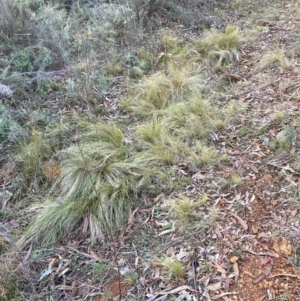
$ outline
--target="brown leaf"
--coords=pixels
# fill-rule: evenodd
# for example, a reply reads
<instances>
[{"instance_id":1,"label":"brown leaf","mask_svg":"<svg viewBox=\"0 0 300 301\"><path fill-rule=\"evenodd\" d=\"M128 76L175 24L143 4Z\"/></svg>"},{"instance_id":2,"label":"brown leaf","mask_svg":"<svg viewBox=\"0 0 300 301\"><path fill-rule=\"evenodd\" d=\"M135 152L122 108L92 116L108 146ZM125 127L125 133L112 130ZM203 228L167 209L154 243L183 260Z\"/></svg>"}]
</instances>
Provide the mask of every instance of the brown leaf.
<instances>
[{"instance_id":1,"label":"brown leaf","mask_svg":"<svg viewBox=\"0 0 300 301\"><path fill-rule=\"evenodd\" d=\"M226 74L225 77L226 79L232 82L236 82L241 80L242 79L240 75L232 73L228 73L230 74Z\"/></svg>"},{"instance_id":2,"label":"brown leaf","mask_svg":"<svg viewBox=\"0 0 300 301\"><path fill-rule=\"evenodd\" d=\"M170 291L166 292L162 292L159 294L163 295L167 294L168 295L170 294L174 294L179 292L183 290L188 290L194 292L196 292L192 287L187 285L182 285L184 286L180 286Z\"/></svg>"},{"instance_id":3,"label":"brown leaf","mask_svg":"<svg viewBox=\"0 0 300 301\"><path fill-rule=\"evenodd\" d=\"M52 157L49 162L44 164L44 172L47 178L52 182L53 182L58 178L61 176L61 171L59 163L56 157Z\"/></svg>"},{"instance_id":4,"label":"brown leaf","mask_svg":"<svg viewBox=\"0 0 300 301\"><path fill-rule=\"evenodd\" d=\"M229 277L226 277L224 282L224 286L225 292L228 292L229 290L230 282Z\"/></svg>"},{"instance_id":5,"label":"brown leaf","mask_svg":"<svg viewBox=\"0 0 300 301\"><path fill-rule=\"evenodd\" d=\"M253 234L257 234L259 229L258 230L258 225L252 225L251 228L252 228L252 232Z\"/></svg>"},{"instance_id":6,"label":"brown leaf","mask_svg":"<svg viewBox=\"0 0 300 301\"><path fill-rule=\"evenodd\" d=\"M247 164L247 165L254 173L258 173L259 171L255 166L251 164Z\"/></svg>"},{"instance_id":7,"label":"brown leaf","mask_svg":"<svg viewBox=\"0 0 300 301\"><path fill-rule=\"evenodd\" d=\"M248 226L246 222L241 218L237 215L231 212L229 214L233 216L237 219L244 229L245 230L249 229L248 228Z\"/></svg>"},{"instance_id":8,"label":"brown leaf","mask_svg":"<svg viewBox=\"0 0 300 301\"><path fill-rule=\"evenodd\" d=\"M74 288L73 284L72 286L66 285L61 285L57 288L60 290L65 290L72 291Z\"/></svg>"},{"instance_id":9,"label":"brown leaf","mask_svg":"<svg viewBox=\"0 0 300 301\"><path fill-rule=\"evenodd\" d=\"M218 236L219 239L222 239L222 236L220 230L220 226L217 222L216 224L216 228L215 231L217 236Z\"/></svg>"},{"instance_id":10,"label":"brown leaf","mask_svg":"<svg viewBox=\"0 0 300 301\"><path fill-rule=\"evenodd\" d=\"M256 284L260 282L267 277L269 277L267 276L271 273L272 269L272 266L269 266L267 269L254 280L253 283Z\"/></svg>"},{"instance_id":11,"label":"brown leaf","mask_svg":"<svg viewBox=\"0 0 300 301\"><path fill-rule=\"evenodd\" d=\"M192 179L195 180L201 180L205 179L206 176L201 173L202 172L198 172L192 176Z\"/></svg>"},{"instance_id":12,"label":"brown leaf","mask_svg":"<svg viewBox=\"0 0 300 301\"><path fill-rule=\"evenodd\" d=\"M98 261L100 261L100 259L96 253L92 250L91 249L90 253L93 258Z\"/></svg>"},{"instance_id":13,"label":"brown leaf","mask_svg":"<svg viewBox=\"0 0 300 301\"><path fill-rule=\"evenodd\" d=\"M239 271L237 262L234 262L233 264L233 268L235 275L235 282L237 282L239 275Z\"/></svg>"}]
</instances>

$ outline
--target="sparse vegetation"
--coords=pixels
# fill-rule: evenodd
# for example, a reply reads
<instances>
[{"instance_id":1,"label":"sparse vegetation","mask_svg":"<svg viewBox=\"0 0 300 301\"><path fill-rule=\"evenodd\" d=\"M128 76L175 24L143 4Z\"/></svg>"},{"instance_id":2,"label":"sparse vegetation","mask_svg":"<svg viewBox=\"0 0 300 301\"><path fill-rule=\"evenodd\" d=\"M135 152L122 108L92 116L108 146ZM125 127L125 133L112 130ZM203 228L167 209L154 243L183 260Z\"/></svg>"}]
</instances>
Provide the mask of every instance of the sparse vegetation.
<instances>
[{"instance_id":1,"label":"sparse vegetation","mask_svg":"<svg viewBox=\"0 0 300 301\"><path fill-rule=\"evenodd\" d=\"M292 230L297 226L298 201L297 180L299 169L299 119L296 113L299 93L296 37L290 22L287 26L283 11L288 11L297 29L299 8L295 3L276 4L270 1L184 1L120 0L116 1L42 0L0 0L0 230L0 300L59 300L63 298L83 300L109 299L142 300L159 296L161 290L176 284L177 288L167 292L173 300L199 298L200 288L210 300L223 293L223 280L234 275L237 288L239 283L235 258L226 258L232 254L244 257L239 262L239 272L244 271L257 250L256 234L262 235L260 242L262 248L271 248L268 232L296 241ZM251 292L253 284L251 280L240 292ZM242 247L243 251L254 250L249 257L239 253ZM269 221L261 232L260 224L264 222L266 213ZM284 266L291 271L288 260ZM273 264L274 274L279 273Z\"/></svg>"}]
</instances>

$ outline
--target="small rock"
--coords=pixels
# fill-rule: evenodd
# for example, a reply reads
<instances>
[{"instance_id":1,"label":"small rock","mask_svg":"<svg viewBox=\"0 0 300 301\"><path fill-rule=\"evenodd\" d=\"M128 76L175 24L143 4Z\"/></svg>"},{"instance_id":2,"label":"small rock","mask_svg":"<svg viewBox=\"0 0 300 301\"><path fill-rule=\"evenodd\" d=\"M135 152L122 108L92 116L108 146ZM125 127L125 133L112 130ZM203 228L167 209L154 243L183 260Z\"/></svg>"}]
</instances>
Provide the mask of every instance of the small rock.
<instances>
[{"instance_id":1,"label":"small rock","mask_svg":"<svg viewBox=\"0 0 300 301\"><path fill-rule=\"evenodd\" d=\"M280 254L280 255L289 256L292 254L292 246L290 242L286 239L283 237L273 238L273 248L276 252Z\"/></svg>"}]
</instances>

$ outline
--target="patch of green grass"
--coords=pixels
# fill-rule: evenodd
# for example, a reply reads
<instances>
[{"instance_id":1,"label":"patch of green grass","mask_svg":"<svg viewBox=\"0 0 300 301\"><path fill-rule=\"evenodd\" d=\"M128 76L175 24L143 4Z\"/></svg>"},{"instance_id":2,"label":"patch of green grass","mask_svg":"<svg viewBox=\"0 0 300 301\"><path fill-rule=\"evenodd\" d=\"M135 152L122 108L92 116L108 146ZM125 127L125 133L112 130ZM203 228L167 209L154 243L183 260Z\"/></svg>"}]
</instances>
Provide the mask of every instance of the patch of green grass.
<instances>
[{"instance_id":1,"label":"patch of green grass","mask_svg":"<svg viewBox=\"0 0 300 301\"><path fill-rule=\"evenodd\" d=\"M170 105L167 109L162 112L164 121L167 127L172 128L172 130L176 132L177 135L186 138L198 138L200 139L205 138L211 133L216 130L221 129L225 127L225 123L221 118L221 114L206 100L203 99L200 94L196 92L191 95L187 98L185 102L180 102Z\"/></svg>"},{"instance_id":2,"label":"patch of green grass","mask_svg":"<svg viewBox=\"0 0 300 301\"><path fill-rule=\"evenodd\" d=\"M245 126L241 128L240 128L237 133L238 136L243 137L250 137L256 134L256 133L252 128Z\"/></svg>"},{"instance_id":3,"label":"patch of green grass","mask_svg":"<svg viewBox=\"0 0 300 301\"><path fill-rule=\"evenodd\" d=\"M233 172L230 176L231 180L234 184L235 185L240 185L242 184L242 180L241 176L237 173Z\"/></svg>"},{"instance_id":4,"label":"patch of green grass","mask_svg":"<svg viewBox=\"0 0 300 301\"><path fill-rule=\"evenodd\" d=\"M21 139L25 137L26 132L22 128L12 117L12 116L7 109L6 109L4 105L0 104L0 145L3 145L9 143L16 142Z\"/></svg>"},{"instance_id":5,"label":"patch of green grass","mask_svg":"<svg viewBox=\"0 0 300 301\"><path fill-rule=\"evenodd\" d=\"M207 214L202 213L204 212L200 212L199 215L200 215L196 222L192 225L191 224L191 228L194 230L205 229L211 228L216 222L219 217L218 211L214 209L210 209L209 213Z\"/></svg>"},{"instance_id":6,"label":"patch of green grass","mask_svg":"<svg viewBox=\"0 0 300 301\"><path fill-rule=\"evenodd\" d=\"M88 272L90 272L91 273L93 277L93 281L97 282L102 280L105 274L109 270L109 266L107 263L95 262L88 266ZM82 270L82 267L79 267L80 270Z\"/></svg>"},{"instance_id":7,"label":"patch of green grass","mask_svg":"<svg viewBox=\"0 0 300 301\"><path fill-rule=\"evenodd\" d=\"M219 155L216 149L212 146L208 146L198 141L197 141L192 149L189 153L189 158L191 158L194 163L199 166L209 166L213 164L217 164L219 160Z\"/></svg>"},{"instance_id":8,"label":"patch of green grass","mask_svg":"<svg viewBox=\"0 0 300 301\"><path fill-rule=\"evenodd\" d=\"M4 220L5 219L11 216L13 213L11 209L4 209L0 210L0 218Z\"/></svg>"},{"instance_id":9,"label":"patch of green grass","mask_svg":"<svg viewBox=\"0 0 300 301\"><path fill-rule=\"evenodd\" d=\"M157 73L144 80L137 88L137 96L129 96L133 99L129 99L125 102L125 106L134 111L135 114L143 116L151 115L158 110L165 109L168 105L172 95L172 91L170 89L169 82L167 76L163 73Z\"/></svg>"},{"instance_id":10,"label":"patch of green grass","mask_svg":"<svg viewBox=\"0 0 300 301\"><path fill-rule=\"evenodd\" d=\"M165 52L169 53L176 54L180 52L182 48L180 40L177 37L166 34L162 37L162 45L164 49Z\"/></svg>"},{"instance_id":11,"label":"patch of green grass","mask_svg":"<svg viewBox=\"0 0 300 301\"><path fill-rule=\"evenodd\" d=\"M233 49L234 50L223 50L213 51L209 54L209 58L213 61L215 61L215 67L216 71L221 70L224 65L227 65L236 61L239 61L240 58L239 53L237 50Z\"/></svg>"},{"instance_id":12,"label":"patch of green grass","mask_svg":"<svg viewBox=\"0 0 300 301\"><path fill-rule=\"evenodd\" d=\"M243 104L235 102L229 104L225 107L225 111L224 113L227 123L234 122L240 119L241 114L246 110L245 106Z\"/></svg>"},{"instance_id":13,"label":"patch of green grass","mask_svg":"<svg viewBox=\"0 0 300 301\"><path fill-rule=\"evenodd\" d=\"M261 20L264 21L269 21L273 20L277 16L279 16L280 12L278 8L273 6L271 6L265 9L264 10L261 15Z\"/></svg>"}]
</instances>

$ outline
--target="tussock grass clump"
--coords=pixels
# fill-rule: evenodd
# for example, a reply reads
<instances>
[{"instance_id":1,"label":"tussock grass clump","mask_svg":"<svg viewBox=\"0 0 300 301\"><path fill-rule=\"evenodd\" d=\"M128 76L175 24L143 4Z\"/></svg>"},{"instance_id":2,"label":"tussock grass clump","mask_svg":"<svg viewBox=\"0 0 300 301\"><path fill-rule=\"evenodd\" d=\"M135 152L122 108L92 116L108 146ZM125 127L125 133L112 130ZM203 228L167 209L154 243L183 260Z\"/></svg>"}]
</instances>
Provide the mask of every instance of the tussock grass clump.
<instances>
[{"instance_id":1,"label":"tussock grass clump","mask_svg":"<svg viewBox=\"0 0 300 301\"><path fill-rule=\"evenodd\" d=\"M29 141L21 142L20 145L20 149L19 153L17 157L17 161L20 168L19 169L25 180L28 184L28 181L37 184L43 181L45 177L43 169L43 165L47 159L51 158L52 151L50 145L48 144L44 134L36 130L33 130Z\"/></svg>"},{"instance_id":2,"label":"tussock grass clump","mask_svg":"<svg viewBox=\"0 0 300 301\"><path fill-rule=\"evenodd\" d=\"M198 209L206 204L207 199L208 198L204 197L200 200L194 200L187 197L183 195L179 195L179 199L173 199L169 201L168 205L171 207L170 212L173 218L180 220L182 222L186 222L190 221L197 216L197 209Z\"/></svg>"},{"instance_id":3,"label":"tussock grass clump","mask_svg":"<svg viewBox=\"0 0 300 301\"><path fill-rule=\"evenodd\" d=\"M256 72L264 70L269 67L272 67L277 66L282 67L285 69L289 68L291 64L285 56L285 51L281 49L275 49L277 50L266 52L252 70Z\"/></svg>"},{"instance_id":4,"label":"tussock grass clump","mask_svg":"<svg viewBox=\"0 0 300 301\"><path fill-rule=\"evenodd\" d=\"M41 245L54 245L57 241L70 238L74 235L89 235L94 239L101 239L110 235L124 223L129 213L130 202L134 197L134 187L135 177L131 172L137 167L127 157L123 144L123 135L116 125L100 123L92 126L91 132L86 136L86 140L80 145L73 145L61 152L60 157L61 179L53 188L53 192L58 195L58 199L51 198L43 204L36 205L32 209L39 212L35 221L22 238L20 242L21 246L32 240Z\"/></svg>"},{"instance_id":5,"label":"tussock grass clump","mask_svg":"<svg viewBox=\"0 0 300 301\"><path fill-rule=\"evenodd\" d=\"M188 159L190 161L196 166L210 165L213 161L217 163L217 152L213 147L207 146L199 140L192 143L190 140L186 140L186 138L199 138L200 134L204 135L205 127L201 124L198 128L195 119L193 123L187 122L186 126L174 132L165 119L159 120L155 116L152 121L143 125L137 127L137 141L141 146L144 152L138 156L142 157L144 162L153 167L157 167L167 165L177 164L182 160Z\"/></svg>"},{"instance_id":6,"label":"tussock grass clump","mask_svg":"<svg viewBox=\"0 0 300 301\"><path fill-rule=\"evenodd\" d=\"M137 96L133 99L126 102L126 106L130 109L134 111L137 115L144 116L150 115L157 110L165 109L170 101L172 95L172 91L170 89L170 84L168 79L165 74L160 72L161 73L157 73L146 79L138 86L138 92Z\"/></svg>"},{"instance_id":7,"label":"tussock grass clump","mask_svg":"<svg viewBox=\"0 0 300 301\"><path fill-rule=\"evenodd\" d=\"M224 117L226 121L226 123L234 122L238 120L239 120L241 114L245 112L246 108L246 106L240 102L231 102L225 107L224 112Z\"/></svg>"},{"instance_id":8,"label":"tussock grass clump","mask_svg":"<svg viewBox=\"0 0 300 301\"><path fill-rule=\"evenodd\" d=\"M125 101L125 106L139 116L151 116L157 111L166 109L170 104L186 98L199 88L199 82L201 82L200 76L193 72L183 69L178 69L174 67L170 67L167 73L159 72L143 80L141 83L133 88L138 90L136 96Z\"/></svg>"},{"instance_id":9,"label":"tussock grass clump","mask_svg":"<svg viewBox=\"0 0 300 301\"><path fill-rule=\"evenodd\" d=\"M219 155L216 149L212 146L208 146L204 144L200 141L196 141L195 145L193 145L189 153L188 154L189 159L190 158L191 162L193 162L195 166L209 166L213 164L215 164L220 160Z\"/></svg>"},{"instance_id":10,"label":"tussock grass clump","mask_svg":"<svg viewBox=\"0 0 300 301\"><path fill-rule=\"evenodd\" d=\"M198 49L199 50L204 53L209 53L210 51L231 50L237 49L241 44L244 40L240 33L239 29L231 25L229 25L225 28L224 32L219 32L214 30L206 32L206 33L202 39L198 41L196 45Z\"/></svg>"},{"instance_id":11,"label":"tussock grass clump","mask_svg":"<svg viewBox=\"0 0 300 301\"><path fill-rule=\"evenodd\" d=\"M174 53L174 52L176 53L180 47L180 42L178 38L173 36L168 35L164 35L162 38L162 45L165 51L167 52Z\"/></svg>"},{"instance_id":12,"label":"tussock grass clump","mask_svg":"<svg viewBox=\"0 0 300 301\"><path fill-rule=\"evenodd\" d=\"M52 178L52 176L47 175L47 166L51 166L52 157L56 155L58 151L67 146L70 145L69 139L77 125L69 123L67 119L62 119L54 125L50 124L43 129L43 131L35 124L31 132L26 139L20 140L18 143L18 154L16 157L16 167L22 176L24 184L34 183L36 188L47 180L46 178Z\"/></svg>"},{"instance_id":13,"label":"tussock grass clump","mask_svg":"<svg viewBox=\"0 0 300 301\"><path fill-rule=\"evenodd\" d=\"M179 142L170 134L169 130L164 123L160 121L155 117L154 117L151 122L145 124L138 127L136 131L139 143L144 147L144 160L150 162L152 161L158 164L169 165L173 163L179 158L177 153Z\"/></svg>"},{"instance_id":14,"label":"tussock grass clump","mask_svg":"<svg viewBox=\"0 0 300 301\"><path fill-rule=\"evenodd\" d=\"M203 38L199 40L196 44L196 50L206 57L210 58L212 61L217 62L218 65L222 65L226 63L230 63L239 59L239 55L237 50L244 40L238 28L231 25L228 25L223 32L216 31L214 30L206 32Z\"/></svg>"},{"instance_id":15,"label":"tussock grass clump","mask_svg":"<svg viewBox=\"0 0 300 301\"><path fill-rule=\"evenodd\" d=\"M220 113L206 100L202 98L199 92L191 94L189 98L187 98L185 102L180 102L170 105L167 109L163 111L165 121L172 129L176 131L177 135L187 138L197 138L201 139L205 138L214 131L225 127L224 121L223 121Z\"/></svg>"},{"instance_id":16,"label":"tussock grass clump","mask_svg":"<svg viewBox=\"0 0 300 301\"><path fill-rule=\"evenodd\" d=\"M167 278L172 279L185 278L186 275L185 270L184 264L175 258L166 256L162 258L157 260L156 264L161 267L162 267L162 271L164 275L166 275Z\"/></svg>"},{"instance_id":17,"label":"tussock grass clump","mask_svg":"<svg viewBox=\"0 0 300 301\"><path fill-rule=\"evenodd\" d=\"M277 109L275 109L274 113L272 115L272 119L276 122L282 122L286 116L285 112L281 111Z\"/></svg>"},{"instance_id":18,"label":"tussock grass clump","mask_svg":"<svg viewBox=\"0 0 300 301\"><path fill-rule=\"evenodd\" d=\"M18 280L17 276L13 271L6 269L3 271L1 271L0 276L0 299L1 301L20 300L24 300L24 296L22 296L22 294L16 284Z\"/></svg>"}]
</instances>

